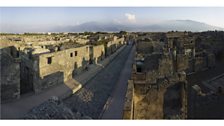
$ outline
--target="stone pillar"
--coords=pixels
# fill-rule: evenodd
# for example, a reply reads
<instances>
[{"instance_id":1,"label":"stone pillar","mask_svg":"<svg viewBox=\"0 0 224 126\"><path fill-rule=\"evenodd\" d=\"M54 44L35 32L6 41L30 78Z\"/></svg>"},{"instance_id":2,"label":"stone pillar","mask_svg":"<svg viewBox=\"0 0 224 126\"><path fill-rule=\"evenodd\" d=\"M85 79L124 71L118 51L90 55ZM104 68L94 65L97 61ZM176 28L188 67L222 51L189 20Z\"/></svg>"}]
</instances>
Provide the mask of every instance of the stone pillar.
<instances>
[{"instance_id":1,"label":"stone pillar","mask_svg":"<svg viewBox=\"0 0 224 126\"><path fill-rule=\"evenodd\" d=\"M73 69L68 68L64 70L64 82L65 82L72 79L72 75Z\"/></svg>"}]
</instances>

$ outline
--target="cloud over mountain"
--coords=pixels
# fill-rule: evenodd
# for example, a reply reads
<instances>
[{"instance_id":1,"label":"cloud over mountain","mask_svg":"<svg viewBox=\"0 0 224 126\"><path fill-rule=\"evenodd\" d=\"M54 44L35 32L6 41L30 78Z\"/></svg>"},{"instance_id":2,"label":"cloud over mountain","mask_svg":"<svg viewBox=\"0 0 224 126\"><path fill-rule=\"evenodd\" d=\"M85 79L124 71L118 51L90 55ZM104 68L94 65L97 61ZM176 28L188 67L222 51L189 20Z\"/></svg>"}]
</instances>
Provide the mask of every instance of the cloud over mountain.
<instances>
[{"instance_id":1,"label":"cloud over mountain","mask_svg":"<svg viewBox=\"0 0 224 126\"><path fill-rule=\"evenodd\" d=\"M132 23L135 22L136 22L136 16L134 14L126 13L125 14L125 15L128 21Z\"/></svg>"}]
</instances>

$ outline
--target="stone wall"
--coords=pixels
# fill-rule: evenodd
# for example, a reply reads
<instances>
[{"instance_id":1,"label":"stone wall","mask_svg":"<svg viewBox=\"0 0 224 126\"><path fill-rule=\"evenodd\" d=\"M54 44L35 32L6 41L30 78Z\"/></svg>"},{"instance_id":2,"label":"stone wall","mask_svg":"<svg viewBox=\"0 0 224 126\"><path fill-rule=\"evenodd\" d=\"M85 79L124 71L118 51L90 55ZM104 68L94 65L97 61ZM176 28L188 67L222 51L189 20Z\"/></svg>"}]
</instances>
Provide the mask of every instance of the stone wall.
<instances>
[{"instance_id":1,"label":"stone wall","mask_svg":"<svg viewBox=\"0 0 224 126\"><path fill-rule=\"evenodd\" d=\"M143 42L141 41L137 43L136 47L136 51L139 53L149 54L152 53L154 48L153 49L153 45L152 42Z\"/></svg>"},{"instance_id":2,"label":"stone wall","mask_svg":"<svg viewBox=\"0 0 224 126\"><path fill-rule=\"evenodd\" d=\"M186 55L181 54L177 54L176 61L176 70L177 72L184 71L188 68L189 65L187 64L189 63L188 58Z\"/></svg>"},{"instance_id":3,"label":"stone wall","mask_svg":"<svg viewBox=\"0 0 224 126\"><path fill-rule=\"evenodd\" d=\"M47 89L53 86L61 84L65 84L64 81L64 79L63 72L55 72L57 73L53 73L49 75L47 75L42 78L35 77L37 78L35 79L34 80L33 85L34 83L34 88L35 92L38 92L36 93L43 91L45 89Z\"/></svg>"},{"instance_id":4,"label":"stone wall","mask_svg":"<svg viewBox=\"0 0 224 126\"><path fill-rule=\"evenodd\" d=\"M207 67L211 68L215 66L215 61L216 63L215 59L215 55L212 53L208 53L207 56Z\"/></svg>"},{"instance_id":5,"label":"stone wall","mask_svg":"<svg viewBox=\"0 0 224 126\"><path fill-rule=\"evenodd\" d=\"M168 55L164 55L166 56L162 56L164 57L159 60L159 61L158 76L161 78L168 77L172 75L174 71L173 70L173 63L171 57Z\"/></svg>"},{"instance_id":6,"label":"stone wall","mask_svg":"<svg viewBox=\"0 0 224 126\"><path fill-rule=\"evenodd\" d=\"M89 46L81 46L83 47L73 48L69 49L52 53L44 54L39 56L39 63L40 77L43 77L49 74L51 74L59 71L63 71L65 75L64 74L64 79L66 80L71 79L73 70L86 65L88 63L89 59ZM48 58L52 59L51 60L51 63L48 63Z\"/></svg>"},{"instance_id":7,"label":"stone wall","mask_svg":"<svg viewBox=\"0 0 224 126\"><path fill-rule=\"evenodd\" d=\"M146 85L138 84L134 84L134 93L132 98L133 102L133 108L131 109L127 107L124 110L125 116L124 114L123 118L128 119L182 119L186 118L186 114L187 110L186 109L187 105L186 96L186 91L185 84L184 82L182 83L176 83L163 85L158 89L160 90L151 87L151 88L147 87L147 83ZM130 100L126 100L125 105L126 103L127 105ZM130 108L130 104L129 102L129 106Z\"/></svg>"},{"instance_id":8,"label":"stone wall","mask_svg":"<svg viewBox=\"0 0 224 126\"><path fill-rule=\"evenodd\" d=\"M13 53L9 53L12 51L13 47L5 47L0 49L0 61L1 65L0 70L1 78L0 76L1 82L1 100L4 101L12 99L19 98L20 96L20 66L19 64L20 60L16 58L13 58Z\"/></svg>"},{"instance_id":9,"label":"stone wall","mask_svg":"<svg viewBox=\"0 0 224 126\"><path fill-rule=\"evenodd\" d=\"M34 90L35 92L39 92L45 89L58 84L64 83L68 81L73 79L77 74L79 74L85 70L88 70L88 65L92 63L97 63L105 58L105 49L104 45L93 46L87 45L85 46L77 47L55 52L43 54L37 54L33 56L32 61L32 65L33 71L31 72L33 76L32 82L33 84ZM111 53L118 49L116 46L117 42L113 42L110 48L112 52Z\"/></svg>"},{"instance_id":10,"label":"stone wall","mask_svg":"<svg viewBox=\"0 0 224 126\"><path fill-rule=\"evenodd\" d=\"M115 52L118 48L122 46L124 42L124 38L121 38L117 39L112 40L114 41L109 41L106 46L107 50L106 48L106 55L108 56Z\"/></svg>"},{"instance_id":11,"label":"stone wall","mask_svg":"<svg viewBox=\"0 0 224 126\"><path fill-rule=\"evenodd\" d=\"M94 46L93 49L93 55L94 63L97 63L105 58L105 50L104 45L97 45L99 46Z\"/></svg>"},{"instance_id":12,"label":"stone wall","mask_svg":"<svg viewBox=\"0 0 224 126\"><path fill-rule=\"evenodd\" d=\"M188 60L188 55L184 55L184 45L185 39L183 43L178 43L177 39L173 38L171 43L168 43L171 48L167 53L163 52L162 47L166 47L162 44L156 44L153 42L137 42L137 50L135 66L132 72L133 85L133 89L134 93L132 97L124 103L128 106L124 110L125 115L123 117L128 119L128 118L132 117L132 119L161 119L166 118L181 119L186 118L186 111L187 113L186 105L187 101L186 100L186 75L185 70L189 67ZM134 101L133 102L133 110L130 109L130 100ZM137 71L141 65L142 70ZM130 94L130 90L126 95Z\"/></svg>"},{"instance_id":13,"label":"stone wall","mask_svg":"<svg viewBox=\"0 0 224 126\"><path fill-rule=\"evenodd\" d=\"M34 79L34 88L35 92L39 92L42 90L58 84L62 84L67 81L72 79L73 77L74 72L78 72L77 73L81 72L84 68L84 67L88 65L89 59L89 46L83 46L81 47L68 49L66 50L56 52L44 54L39 55L35 57L33 67L38 69L33 72L37 74Z\"/></svg>"},{"instance_id":14,"label":"stone wall","mask_svg":"<svg viewBox=\"0 0 224 126\"><path fill-rule=\"evenodd\" d=\"M110 41L107 45L106 54L108 56L112 54L113 54L116 49L116 44L114 44L111 42Z\"/></svg>"},{"instance_id":15,"label":"stone wall","mask_svg":"<svg viewBox=\"0 0 224 126\"><path fill-rule=\"evenodd\" d=\"M125 98L125 102L123 112L123 119L133 119L133 109L134 111L133 106L134 108L133 103L134 89L134 85L133 80L129 80L128 83L128 85Z\"/></svg>"},{"instance_id":16,"label":"stone wall","mask_svg":"<svg viewBox=\"0 0 224 126\"><path fill-rule=\"evenodd\" d=\"M196 57L195 60L195 72L197 72L205 68L206 68L207 64L206 66L207 62L206 64L206 58L204 57Z\"/></svg>"}]
</instances>

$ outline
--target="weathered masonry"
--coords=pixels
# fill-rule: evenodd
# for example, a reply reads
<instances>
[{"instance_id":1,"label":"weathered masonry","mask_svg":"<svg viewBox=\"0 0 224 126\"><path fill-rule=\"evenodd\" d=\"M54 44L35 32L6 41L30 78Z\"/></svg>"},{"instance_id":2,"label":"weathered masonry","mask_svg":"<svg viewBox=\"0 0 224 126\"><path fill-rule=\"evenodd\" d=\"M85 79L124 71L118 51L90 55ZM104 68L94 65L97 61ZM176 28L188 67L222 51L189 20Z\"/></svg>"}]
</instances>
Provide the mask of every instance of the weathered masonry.
<instances>
[{"instance_id":1,"label":"weathered masonry","mask_svg":"<svg viewBox=\"0 0 224 126\"><path fill-rule=\"evenodd\" d=\"M186 118L187 108L187 86L186 75L185 71L188 65L185 59L186 59L183 53L179 52L176 53L166 52L166 48L164 48L166 45L160 42L156 42L149 40L138 40L136 44L136 49L137 51L135 60L135 64L133 66L131 79L128 83L128 89L126 95L126 100L124 108L124 113L123 118L128 119L151 119L174 118Z\"/></svg>"},{"instance_id":2,"label":"weathered masonry","mask_svg":"<svg viewBox=\"0 0 224 126\"><path fill-rule=\"evenodd\" d=\"M8 47L0 48L0 64L1 62L0 68L1 72L0 70L1 77L0 75L1 85L1 100L4 101L11 99L19 98L20 96L20 60L18 56L18 52L17 52L15 47L11 46L6 46Z\"/></svg>"},{"instance_id":3,"label":"weathered masonry","mask_svg":"<svg viewBox=\"0 0 224 126\"><path fill-rule=\"evenodd\" d=\"M198 35L190 32L169 32L167 33L142 33L138 34L137 38L136 47L136 53L135 64L133 65L131 78L128 82L128 89L126 95L126 99L124 109L124 113L123 118L128 119L160 119L164 118L181 119L187 118L187 103L188 105L187 99L188 83L186 79L187 74L189 74L211 68L215 67L215 51L213 48L206 45L208 40L204 39L205 42L202 41Z\"/></svg>"},{"instance_id":4,"label":"weathered masonry","mask_svg":"<svg viewBox=\"0 0 224 126\"><path fill-rule=\"evenodd\" d=\"M1 84L2 99L11 100L9 99L19 98L21 94L32 92L38 93L55 85L64 84L73 90L73 89L82 86L77 82L73 81L75 76L89 69L88 66L92 64L97 64L104 60L106 56L109 56L122 46L124 42L124 38L118 38L120 39L115 39L106 43L106 47L104 44L92 45L82 45L70 42L67 42L63 44L59 43L59 44L51 42L49 45L44 45L41 43L40 45L24 44L24 46L16 45L15 47L5 48L1 49L2 60L5 62L0 65L2 65L1 78L2 83ZM6 71L11 70L10 73Z\"/></svg>"}]
</instances>

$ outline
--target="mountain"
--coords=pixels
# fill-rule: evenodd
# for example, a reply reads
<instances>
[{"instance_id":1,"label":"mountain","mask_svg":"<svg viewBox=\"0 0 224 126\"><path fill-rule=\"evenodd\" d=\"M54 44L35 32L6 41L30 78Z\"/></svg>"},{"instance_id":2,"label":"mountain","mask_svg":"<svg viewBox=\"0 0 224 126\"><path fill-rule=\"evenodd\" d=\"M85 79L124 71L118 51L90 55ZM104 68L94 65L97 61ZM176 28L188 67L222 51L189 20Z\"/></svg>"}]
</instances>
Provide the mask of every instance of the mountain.
<instances>
[{"instance_id":1,"label":"mountain","mask_svg":"<svg viewBox=\"0 0 224 126\"><path fill-rule=\"evenodd\" d=\"M197 32L211 30L224 30L224 29L219 27L213 26L203 23L195 21L189 20L172 20L168 21L165 21L158 24L146 26L146 27L141 30L146 30L146 31L151 29L151 31L170 31L172 30L177 31L175 30L180 31L192 31Z\"/></svg>"},{"instance_id":2,"label":"mountain","mask_svg":"<svg viewBox=\"0 0 224 126\"><path fill-rule=\"evenodd\" d=\"M65 32L63 31L70 32L83 32L87 31L91 32L102 31L109 31L107 32L113 31L111 32L115 31L119 31L121 30L120 27L124 27L118 24L112 23L108 23L92 22L86 22L88 23L79 24L81 25L71 26L63 27L59 27L52 29L52 31Z\"/></svg>"},{"instance_id":3,"label":"mountain","mask_svg":"<svg viewBox=\"0 0 224 126\"><path fill-rule=\"evenodd\" d=\"M127 31L131 31L154 32L158 32L175 31L191 31L196 32L212 30L224 30L223 28L218 27L210 25L200 22L189 20L168 20L170 21L165 21L158 23L150 24L138 25L140 24L133 25L135 24L122 24L111 22L104 23L98 22L89 22L74 26L60 27L59 27L52 29L52 33L53 31L62 32L81 32L88 31L95 32L99 31L110 32L115 32L123 30Z\"/></svg>"},{"instance_id":4,"label":"mountain","mask_svg":"<svg viewBox=\"0 0 224 126\"><path fill-rule=\"evenodd\" d=\"M97 31L106 32L116 32L120 31L141 32L157 32L178 31L189 31L196 32L212 30L212 31L217 30L219 30L224 31L224 28L222 28L206 24L206 23L199 22L191 20L168 20L166 21L161 21L157 23L146 23L142 24L128 23L105 22L104 23L100 22L88 22L73 26L58 26L50 25L52 26L45 25L41 26L21 25L13 25L9 24L1 25L0 32L5 32L5 31L13 33L34 32L83 32L87 31L92 32L99 32Z\"/></svg>"}]
</instances>

